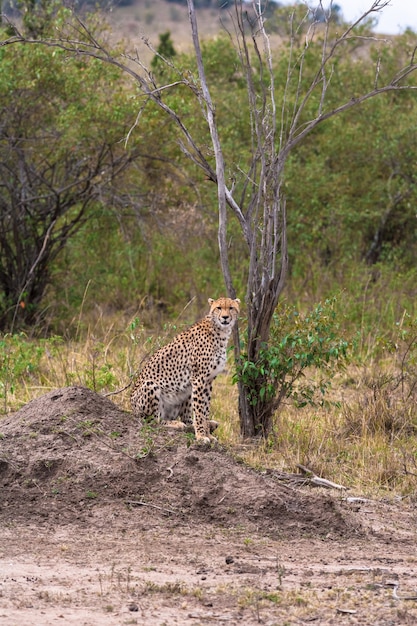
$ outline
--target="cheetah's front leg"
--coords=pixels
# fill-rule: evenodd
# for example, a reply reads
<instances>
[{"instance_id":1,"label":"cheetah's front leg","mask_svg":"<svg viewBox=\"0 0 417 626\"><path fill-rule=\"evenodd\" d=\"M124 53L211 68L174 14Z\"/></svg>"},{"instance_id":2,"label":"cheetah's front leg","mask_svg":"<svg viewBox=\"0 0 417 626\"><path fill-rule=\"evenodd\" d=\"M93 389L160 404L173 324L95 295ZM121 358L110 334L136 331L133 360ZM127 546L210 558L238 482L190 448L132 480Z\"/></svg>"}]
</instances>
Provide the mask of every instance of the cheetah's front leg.
<instances>
[{"instance_id":1,"label":"cheetah's front leg","mask_svg":"<svg viewBox=\"0 0 417 626\"><path fill-rule=\"evenodd\" d=\"M197 442L202 443L209 443L212 441L217 441L215 437L210 434L210 423L209 419L212 388L212 381L198 379L192 382L192 412L195 435Z\"/></svg>"}]
</instances>

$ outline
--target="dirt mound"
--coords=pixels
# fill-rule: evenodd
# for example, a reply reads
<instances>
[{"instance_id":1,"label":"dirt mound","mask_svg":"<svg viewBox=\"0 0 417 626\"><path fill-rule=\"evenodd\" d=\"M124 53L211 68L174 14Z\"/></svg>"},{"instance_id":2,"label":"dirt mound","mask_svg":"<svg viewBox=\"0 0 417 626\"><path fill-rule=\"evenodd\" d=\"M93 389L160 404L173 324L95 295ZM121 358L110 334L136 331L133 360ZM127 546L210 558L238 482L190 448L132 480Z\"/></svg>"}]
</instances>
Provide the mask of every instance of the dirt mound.
<instances>
[{"instance_id":1,"label":"dirt mound","mask_svg":"<svg viewBox=\"0 0 417 626\"><path fill-rule=\"evenodd\" d=\"M170 523L211 523L227 528L247 528L278 536L313 533L317 535L347 535L355 528L332 497L292 490L279 483L270 475L261 474L239 463L220 447L205 449L195 446L186 434L151 424L140 425L132 415L121 410L110 401L85 388L70 387L56 390L29 403L19 411L4 418L0 423L0 487L2 495L0 514L3 520L23 518L35 522L44 519L52 522L83 521L94 515L96 524L118 523L126 512L141 510L138 519L143 528L149 527L155 518L170 518Z\"/></svg>"}]
</instances>

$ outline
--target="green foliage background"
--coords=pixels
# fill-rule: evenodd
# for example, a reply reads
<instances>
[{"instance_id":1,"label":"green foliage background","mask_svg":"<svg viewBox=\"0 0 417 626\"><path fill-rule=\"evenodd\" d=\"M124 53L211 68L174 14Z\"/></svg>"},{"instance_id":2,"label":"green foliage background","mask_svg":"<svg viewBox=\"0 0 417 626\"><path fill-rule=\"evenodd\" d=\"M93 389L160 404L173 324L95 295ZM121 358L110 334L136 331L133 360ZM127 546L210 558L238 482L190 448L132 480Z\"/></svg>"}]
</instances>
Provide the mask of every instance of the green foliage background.
<instances>
[{"instance_id":1,"label":"green foliage background","mask_svg":"<svg viewBox=\"0 0 417 626\"><path fill-rule=\"evenodd\" d=\"M30 122L41 128L55 124L63 157L70 149L87 155L92 144L105 132L120 150L141 109L141 118L129 137L127 147L139 153L131 167L120 176L112 193L91 207L88 219L50 266L50 285L41 304L40 332L64 331L81 308L135 313L143 301L160 306L166 315L174 315L195 296L197 310L204 309L206 297L222 293L223 285L218 259L216 189L180 151L176 127L153 104L147 103L118 70L94 61L72 59L54 48L9 46L1 51L0 89L20 107L38 94L51 99L51 107L42 107ZM374 99L321 125L293 152L288 162L285 181L289 227L290 274L286 298L301 309L342 291L346 325L386 333L404 309L414 314L416 241L416 181L417 143L413 140L417 107L414 92L397 92ZM247 93L236 54L228 36L204 42L203 54L217 114L229 177L248 161L251 145ZM326 107L330 111L345 100L347 91L353 97L374 85L375 77L370 59L382 54L381 81L393 68L401 66L413 46L414 34L410 32L394 39L384 50L368 46L345 48L336 56ZM212 159L209 135L192 92L179 85L167 93L167 102L180 108L183 119L207 156ZM247 256L238 226L230 219L229 230L232 271L243 297L246 283ZM163 84L196 70L193 55L175 54L175 68L155 69L155 80ZM277 103L284 97L289 50L284 44L275 51ZM320 46L311 45L304 63L304 82L316 71L320 60ZM285 95L290 102L297 97L297 85L290 86ZM312 97L306 115L314 115L319 102ZM237 176L234 185L243 192L243 181ZM391 304L381 311L381 301Z\"/></svg>"},{"instance_id":2,"label":"green foliage background","mask_svg":"<svg viewBox=\"0 0 417 626\"><path fill-rule=\"evenodd\" d=\"M301 460L345 484L373 473L376 482L390 488L401 481L404 494L415 488L416 378L417 349L416 272L416 179L417 145L414 139L417 108L415 92L404 91L381 96L321 124L291 153L285 172L290 268L284 300L278 308L271 330L271 341L255 364L242 360L236 370L253 388L253 402L274 392L278 414L274 418L274 427L263 451L268 458L276 449L278 462L292 467ZM117 154L132 150L132 163L90 205L83 225L48 264L49 285L38 306L36 323L20 327L24 332L0 333L0 412L8 412L46 390L61 385L82 384L99 391L114 391L128 381L147 351L166 342L171 334L206 311L207 299L224 293L217 242L217 200L215 187L181 151L177 128L117 68L40 46L15 46L0 49L0 114L11 109L23 123L28 137L39 138L50 132L58 164L74 154L81 160L88 159L103 138ZM203 51L207 75L216 109L229 182L244 195L243 172L251 151L250 119L245 81L236 53L227 35L203 43ZM415 34L408 31L383 48L379 43L346 46L335 56L326 105L327 112L374 86L376 77L371 61L380 55L379 78L382 82L409 59L415 44ZM178 84L163 93L168 103L177 108L206 158L213 159L209 134L192 90ZM289 109L299 96L297 53L291 67L296 81L286 86L290 48L283 42L274 50L276 101L280 103L285 95ZM228 226L231 268L239 297L244 301L248 259L239 226L231 216ZM227 378L221 399L211 406L222 422L220 440L238 440L237 394ZM191 81L196 69L194 56L176 52L173 67L154 66L156 85L174 83L184 75ZM321 49L311 42L304 64L303 87L319 66ZM34 141L34 155L40 164L48 159L52 146ZM304 121L317 113L318 97L310 97ZM273 31L285 35L287 31L274 14L270 21ZM7 141L0 142L0 162L8 163ZM0 181L0 212L5 208L4 181ZM331 407L323 402L332 380ZM292 414L288 400L295 400L297 408ZM267 373L266 384L259 380L259 372ZM289 120L283 115L284 134ZM100 20L94 24L103 35ZM0 293L0 310L6 295ZM360 33L370 34L368 25Z\"/></svg>"}]
</instances>

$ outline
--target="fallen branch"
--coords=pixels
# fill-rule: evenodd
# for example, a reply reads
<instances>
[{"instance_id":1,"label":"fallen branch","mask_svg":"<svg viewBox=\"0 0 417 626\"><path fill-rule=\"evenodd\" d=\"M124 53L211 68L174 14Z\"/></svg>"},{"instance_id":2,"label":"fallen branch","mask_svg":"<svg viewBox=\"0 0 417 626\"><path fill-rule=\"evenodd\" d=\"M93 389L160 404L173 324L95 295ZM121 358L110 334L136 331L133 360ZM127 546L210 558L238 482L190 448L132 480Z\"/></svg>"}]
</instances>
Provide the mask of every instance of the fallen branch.
<instances>
[{"instance_id":1,"label":"fallen branch","mask_svg":"<svg viewBox=\"0 0 417 626\"><path fill-rule=\"evenodd\" d=\"M399 587L399 583L386 583L386 586L393 587L393 590L392 595L395 600L413 600L413 601L417 600L417 595L409 596L398 596L397 591Z\"/></svg>"},{"instance_id":2,"label":"fallen branch","mask_svg":"<svg viewBox=\"0 0 417 626\"><path fill-rule=\"evenodd\" d=\"M151 507L158 510L162 511L164 513L169 514L178 515L179 513L173 510L161 507L150 503L146 503L142 501L141 501L128 500L124 503L131 506L140 506Z\"/></svg>"},{"instance_id":3,"label":"fallen branch","mask_svg":"<svg viewBox=\"0 0 417 626\"><path fill-rule=\"evenodd\" d=\"M341 490L345 490L348 488L318 476L310 469L300 464L297 464L297 467L305 474L309 477L311 484L315 486L319 486Z\"/></svg>"},{"instance_id":4,"label":"fallen branch","mask_svg":"<svg viewBox=\"0 0 417 626\"><path fill-rule=\"evenodd\" d=\"M273 476L279 480L282 481L304 485L309 485L319 487L324 487L329 489L346 490L349 488L318 476L310 469L300 464L296 465L302 472L302 474L294 474L273 472Z\"/></svg>"}]
</instances>

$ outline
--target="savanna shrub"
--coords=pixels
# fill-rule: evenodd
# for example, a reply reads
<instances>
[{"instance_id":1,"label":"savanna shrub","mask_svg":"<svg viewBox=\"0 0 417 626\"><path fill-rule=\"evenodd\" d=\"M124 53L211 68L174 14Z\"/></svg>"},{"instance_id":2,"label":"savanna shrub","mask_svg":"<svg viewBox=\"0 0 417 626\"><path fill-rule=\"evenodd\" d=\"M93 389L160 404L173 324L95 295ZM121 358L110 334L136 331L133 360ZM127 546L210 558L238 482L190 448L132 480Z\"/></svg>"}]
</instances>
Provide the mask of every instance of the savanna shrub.
<instances>
[{"instance_id":1,"label":"savanna shrub","mask_svg":"<svg viewBox=\"0 0 417 626\"><path fill-rule=\"evenodd\" d=\"M283 303L277 309L271 326L270 341L261 348L257 363L249 361L245 352L237 365L234 382L241 380L246 387L250 403L255 406L259 403L272 404L274 412L278 409L284 399L289 398L298 406L323 404L332 379L336 370L342 367L347 361L350 345L348 341L340 336L340 328L336 318L335 299L329 299L319 304L310 313L302 314L294 307Z\"/></svg>"}]
</instances>

